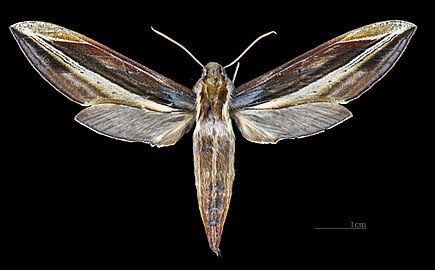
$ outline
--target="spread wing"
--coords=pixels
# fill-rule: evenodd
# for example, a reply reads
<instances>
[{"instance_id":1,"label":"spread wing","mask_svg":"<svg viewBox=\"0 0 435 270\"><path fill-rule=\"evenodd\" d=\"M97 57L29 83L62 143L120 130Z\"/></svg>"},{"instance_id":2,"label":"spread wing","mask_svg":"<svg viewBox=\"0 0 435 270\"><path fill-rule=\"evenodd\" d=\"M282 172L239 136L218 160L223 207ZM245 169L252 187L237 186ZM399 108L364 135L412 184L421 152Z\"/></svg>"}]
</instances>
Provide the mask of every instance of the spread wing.
<instances>
[{"instance_id":1,"label":"spread wing","mask_svg":"<svg viewBox=\"0 0 435 270\"><path fill-rule=\"evenodd\" d=\"M32 65L44 79L48 81L54 88L71 100L84 106L91 106L77 115L76 120L88 127L105 135L122 140L144 142L159 146L173 145L183 134L189 130L194 120L194 113L195 95L193 91L106 47L80 34L57 25L44 22L28 21L12 25L10 29L19 46ZM157 133L154 125L160 121L167 124L159 126ZM130 131L125 127L136 126ZM169 115L174 113L178 116Z\"/></svg>"},{"instance_id":2,"label":"spread wing","mask_svg":"<svg viewBox=\"0 0 435 270\"><path fill-rule=\"evenodd\" d=\"M393 66L402 54L416 29L414 24L403 21L386 21L369 25L356 29L331 40L259 77L236 88L233 94L232 101L233 108L232 115L243 136L250 141L261 143L275 143L282 139L302 137L312 135L337 125L353 115L341 105L356 99L383 77Z\"/></svg>"}]
</instances>

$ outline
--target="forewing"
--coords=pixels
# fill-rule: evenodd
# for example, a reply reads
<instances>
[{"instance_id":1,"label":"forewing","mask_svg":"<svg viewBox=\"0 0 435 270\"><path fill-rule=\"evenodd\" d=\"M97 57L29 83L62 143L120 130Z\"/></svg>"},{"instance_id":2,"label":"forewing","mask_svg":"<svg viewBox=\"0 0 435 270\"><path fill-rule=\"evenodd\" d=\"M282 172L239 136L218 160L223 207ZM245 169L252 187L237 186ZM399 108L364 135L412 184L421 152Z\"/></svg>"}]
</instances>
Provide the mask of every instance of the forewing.
<instances>
[{"instance_id":1,"label":"forewing","mask_svg":"<svg viewBox=\"0 0 435 270\"><path fill-rule=\"evenodd\" d=\"M331 40L261 76L236 88L233 95L232 104L235 109L245 109L249 107L265 109L278 108L313 102L323 102L346 103L358 97L367 90L390 70L402 54L416 29L414 24L402 21L386 21L365 26L349 32Z\"/></svg>"},{"instance_id":2,"label":"forewing","mask_svg":"<svg viewBox=\"0 0 435 270\"><path fill-rule=\"evenodd\" d=\"M415 25L402 21L386 21L373 24L353 30L330 41L235 89L232 99L232 115L244 137L251 141L261 143L275 143L281 139L302 137L312 135L334 126L351 117L351 113L341 105L357 98L385 75L393 66L402 54L416 29Z\"/></svg>"},{"instance_id":3,"label":"forewing","mask_svg":"<svg viewBox=\"0 0 435 270\"><path fill-rule=\"evenodd\" d=\"M29 21L15 24L10 27L11 32L25 55L38 73L59 91L70 99L85 106L94 104L109 103L120 104L157 111L186 111L194 109L195 97L193 91L106 47L80 34L57 25L44 22Z\"/></svg>"}]
</instances>

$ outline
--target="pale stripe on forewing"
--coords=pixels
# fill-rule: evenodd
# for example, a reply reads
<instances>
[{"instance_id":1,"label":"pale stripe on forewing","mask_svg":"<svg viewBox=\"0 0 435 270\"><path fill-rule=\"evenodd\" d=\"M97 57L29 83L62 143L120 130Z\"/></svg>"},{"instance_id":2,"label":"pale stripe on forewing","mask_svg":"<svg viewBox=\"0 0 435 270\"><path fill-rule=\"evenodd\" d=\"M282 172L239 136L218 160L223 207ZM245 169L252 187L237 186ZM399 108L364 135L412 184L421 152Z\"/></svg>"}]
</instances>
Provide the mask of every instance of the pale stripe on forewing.
<instances>
[{"instance_id":1,"label":"pale stripe on forewing","mask_svg":"<svg viewBox=\"0 0 435 270\"><path fill-rule=\"evenodd\" d=\"M261 104L250 107L249 109L266 109L277 108L290 105L296 105L298 100L306 100L313 96L313 97L321 95L321 93L328 92L335 84L339 83L353 72L357 70L368 58L375 55L378 50L384 47L397 33L393 33L385 34L383 38L378 41L358 55L346 64L322 77L316 81L311 83L297 91ZM345 103L344 100L339 103Z\"/></svg>"}]
</instances>

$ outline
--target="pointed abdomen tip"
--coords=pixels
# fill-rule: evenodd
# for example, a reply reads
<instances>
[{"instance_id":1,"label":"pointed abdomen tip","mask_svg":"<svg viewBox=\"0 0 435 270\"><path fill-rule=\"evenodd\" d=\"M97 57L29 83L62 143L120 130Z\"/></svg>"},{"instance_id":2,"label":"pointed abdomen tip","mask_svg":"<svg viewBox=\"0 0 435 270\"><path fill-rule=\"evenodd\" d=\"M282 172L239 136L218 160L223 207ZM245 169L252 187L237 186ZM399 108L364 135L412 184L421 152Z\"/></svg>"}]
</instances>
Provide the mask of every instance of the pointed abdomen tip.
<instances>
[{"instance_id":1,"label":"pointed abdomen tip","mask_svg":"<svg viewBox=\"0 0 435 270\"><path fill-rule=\"evenodd\" d=\"M223 256L221 254L221 253L220 249L217 248L217 249L212 250L214 249L211 250L219 257Z\"/></svg>"}]
</instances>

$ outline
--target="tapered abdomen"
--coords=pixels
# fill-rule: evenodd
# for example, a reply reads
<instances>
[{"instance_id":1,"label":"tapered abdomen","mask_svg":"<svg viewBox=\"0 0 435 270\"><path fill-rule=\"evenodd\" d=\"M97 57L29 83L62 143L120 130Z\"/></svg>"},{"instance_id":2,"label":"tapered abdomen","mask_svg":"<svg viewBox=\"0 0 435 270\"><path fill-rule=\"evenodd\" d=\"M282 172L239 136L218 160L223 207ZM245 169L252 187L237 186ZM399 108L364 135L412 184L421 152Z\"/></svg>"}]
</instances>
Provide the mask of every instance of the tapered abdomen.
<instances>
[{"instance_id":1,"label":"tapered abdomen","mask_svg":"<svg viewBox=\"0 0 435 270\"><path fill-rule=\"evenodd\" d=\"M205 228L210 248L219 255L219 246L222 232L229 206L232 192L232 186L234 178L234 165L235 139L230 120L227 122L215 119L208 119L198 123L195 129L193 139L194 165L197 193L200 211Z\"/></svg>"}]
</instances>

